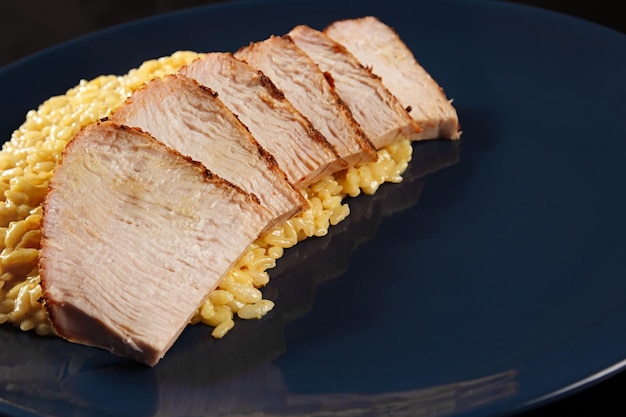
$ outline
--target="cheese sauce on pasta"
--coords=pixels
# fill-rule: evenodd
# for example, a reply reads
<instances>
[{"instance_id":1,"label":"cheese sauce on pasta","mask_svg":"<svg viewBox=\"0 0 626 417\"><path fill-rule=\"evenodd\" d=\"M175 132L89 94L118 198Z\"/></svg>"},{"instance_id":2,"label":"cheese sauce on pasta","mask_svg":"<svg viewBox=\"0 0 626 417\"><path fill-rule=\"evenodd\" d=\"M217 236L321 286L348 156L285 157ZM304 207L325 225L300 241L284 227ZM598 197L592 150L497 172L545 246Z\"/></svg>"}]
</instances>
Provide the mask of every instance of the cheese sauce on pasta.
<instances>
[{"instance_id":1,"label":"cheese sauce on pasta","mask_svg":"<svg viewBox=\"0 0 626 417\"><path fill-rule=\"evenodd\" d=\"M40 301L42 294L38 266L41 232L42 204L54 169L66 145L80 129L107 116L135 90L149 80L175 72L201 55L191 51L180 51L169 56L149 61L121 76L100 76L90 81L83 80L64 94L48 99L35 110L29 111L24 122L3 146L0 155L0 323L10 323L25 331L32 330L41 335L54 334L54 330ZM268 272L283 254L284 250L307 238L325 236L331 226L336 225L349 215L349 207L345 197L355 197L361 193L373 194L383 182L400 182L411 158L412 147L408 140L401 140L378 151L378 161L351 168L323 179L301 191L311 207L306 211L264 233L247 250L232 269L227 273L198 309L192 323L203 323L213 327L212 336L222 338L235 324L235 319L258 319L271 311L274 305L272 301L264 299L261 290L270 280Z\"/></svg>"}]
</instances>

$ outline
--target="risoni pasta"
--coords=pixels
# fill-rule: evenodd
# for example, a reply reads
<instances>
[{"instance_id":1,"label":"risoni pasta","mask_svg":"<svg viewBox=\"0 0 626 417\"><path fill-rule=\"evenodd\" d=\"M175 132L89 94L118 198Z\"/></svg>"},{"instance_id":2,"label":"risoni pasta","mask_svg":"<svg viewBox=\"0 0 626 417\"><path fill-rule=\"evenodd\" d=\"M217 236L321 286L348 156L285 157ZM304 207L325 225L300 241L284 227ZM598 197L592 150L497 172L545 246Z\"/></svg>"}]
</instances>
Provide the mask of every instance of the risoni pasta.
<instances>
[{"instance_id":1,"label":"risoni pasta","mask_svg":"<svg viewBox=\"0 0 626 417\"><path fill-rule=\"evenodd\" d=\"M40 300L42 293L38 269L38 256L41 234L42 203L53 171L66 145L80 129L107 116L135 90L150 79L176 72L180 68L201 55L195 52L179 51L170 56L148 61L123 76L101 76L89 81L84 80L65 94L48 99L36 110L29 111L24 122L13 134L10 141L5 143L0 154L0 323L10 323L26 331L32 330L41 335L55 334ZM378 161L349 169L323 179L302 191L310 206L308 210L263 234L248 249L199 308L192 322L205 324L214 327L212 335L221 339L235 324L235 319L259 319L273 309L273 302L264 298L260 289L269 282L268 270L274 267L286 249L309 237L326 235L330 226L336 225L349 215L349 207L345 200L346 196L354 197L362 193L373 194L383 182L399 182L410 161L412 149L409 140L402 140L380 150Z\"/></svg>"}]
</instances>

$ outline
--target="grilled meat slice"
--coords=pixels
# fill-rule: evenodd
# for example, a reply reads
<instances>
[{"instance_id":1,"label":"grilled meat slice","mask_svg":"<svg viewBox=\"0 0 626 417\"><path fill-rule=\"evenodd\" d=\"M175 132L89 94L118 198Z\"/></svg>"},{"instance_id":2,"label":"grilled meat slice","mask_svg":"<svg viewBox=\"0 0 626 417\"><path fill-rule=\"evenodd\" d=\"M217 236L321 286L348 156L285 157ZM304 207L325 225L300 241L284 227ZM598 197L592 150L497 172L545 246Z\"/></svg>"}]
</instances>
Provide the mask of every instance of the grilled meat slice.
<instances>
[{"instance_id":1,"label":"grilled meat slice","mask_svg":"<svg viewBox=\"0 0 626 417\"><path fill-rule=\"evenodd\" d=\"M262 148L237 118L219 99L215 93L191 79L182 75L170 75L162 79L158 78L149 82L142 88L134 92L130 98L111 115L111 120L126 125L140 128L165 144L201 163L212 172L258 197L263 205L273 213L274 219L268 226L285 221L300 211L307 204L300 192L294 189L271 155Z\"/></svg>"},{"instance_id":2,"label":"grilled meat slice","mask_svg":"<svg viewBox=\"0 0 626 417\"><path fill-rule=\"evenodd\" d=\"M84 128L66 147L61 162L55 170L44 205L40 267L45 306L59 335L73 342L99 347L150 365L156 364L183 330L204 298L263 229L272 216L254 197L208 171L200 164L192 161L141 131L108 122Z\"/></svg>"},{"instance_id":3,"label":"grilled meat slice","mask_svg":"<svg viewBox=\"0 0 626 417\"><path fill-rule=\"evenodd\" d=\"M347 48L362 64L371 69L373 73L381 77L383 83L398 99L403 106L410 109L409 114L419 123L423 130L415 139L430 139L439 138L456 139L460 138L458 115L442 89L426 70L417 62L412 52L393 29L375 17L369 16L361 18L336 21L324 30L327 35Z\"/></svg>"},{"instance_id":4,"label":"grilled meat slice","mask_svg":"<svg viewBox=\"0 0 626 417\"><path fill-rule=\"evenodd\" d=\"M340 44L321 32L301 24L290 31L289 35L300 48L306 52L321 69L331 75L337 92L343 101L347 104L356 120L377 149L402 138L412 137L422 131L420 127L409 115L406 110L381 82L380 77L374 75Z\"/></svg>"},{"instance_id":5,"label":"grilled meat slice","mask_svg":"<svg viewBox=\"0 0 626 417\"><path fill-rule=\"evenodd\" d=\"M235 57L244 60L270 77L277 87L283 91L286 97L326 138L335 148L342 159L352 166L362 162L376 161L377 155L374 147L354 119L348 108L341 100L318 66L287 36L278 37L273 36L261 42L252 43L235 53Z\"/></svg>"},{"instance_id":6,"label":"grilled meat slice","mask_svg":"<svg viewBox=\"0 0 626 417\"><path fill-rule=\"evenodd\" d=\"M291 183L298 189L304 188L324 176L345 168L346 164L327 141L310 123L284 96L268 77L248 64L235 58L231 53L223 53L213 52L205 55L180 70L181 73L194 79L218 93L220 98L229 108L248 128L254 137L266 150L272 154Z\"/></svg>"}]
</instances>

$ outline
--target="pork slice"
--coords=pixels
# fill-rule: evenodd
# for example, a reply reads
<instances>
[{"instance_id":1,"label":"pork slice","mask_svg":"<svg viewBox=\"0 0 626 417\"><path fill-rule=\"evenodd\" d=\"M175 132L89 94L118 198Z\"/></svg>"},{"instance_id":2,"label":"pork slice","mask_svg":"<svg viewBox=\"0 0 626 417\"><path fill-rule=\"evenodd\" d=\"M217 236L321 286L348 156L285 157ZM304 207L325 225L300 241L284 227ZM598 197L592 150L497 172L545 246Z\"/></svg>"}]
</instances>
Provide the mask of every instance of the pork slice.
<instances>
[{"instance_id":1,"label":"pork slice","mask_svg":"<svg viewBox=\"0 0 626 417\"><path fill-rule=\"evenodd\" d=\"M333 39L344 46L364 65L372 69L373 73L381 77L383 83L398 99L403 106L409 108L409 114L419 123L423 131L412 139L432 139L437 138L456 139L460 137L458 116L456 111L442 89L426 70L417 62L412 52L393 29L375 17L369 16L361 18L336 21L323 31Z\"/></svg>"},{"instance_id":2,"label":"pork slice","mask_svg":"<svg viewBox=\"0 0 626 417\"><path fill-rule=\"evenodd\" d=\"M340 44L336 42L322 32L301 24L290 31L289 35L298 46L312 58L322 71L329 73L333 80L337 93L348 106L356 120L377 149L385 146L401 138L412 137L421 132L421 128L409 115L406 110L381 82L380 77L374 75Z\"/></svg>"},{"instance_id":3,"label":"pork slice","mask_svg":"<svg viewBox=\"0 0 626 417\"><path fill-rule=\"evenodd\" d=\"M40 267L44 304L59 335L73 342L104 348L116 354L130 357L151 366L157 363L189 322L198 306L269 221L271 215L256 198L208 171L200 164L182 155L137 129L124 127L109 121L85 128L68 144L54 173L44 205Z\"/></svg>"},{"instance_id":4,"label":"pork slice","mask_svg":"<svg viewBox=\"0 0 626 417\"><path fill-rule=\"evenodd\" d=\"M279 222L285 221L302 210L306 203L300 192L294 189L271 155L260 146L237 118L219 99L215 93L191 79L182 75L170 75L162 79L158 78L150 81L142 88L134 92L130 98L110 116L111 120L125 125L138 127L169 146L201 163L212 172L258 197L263 205L273 213L274 219L268 224L268 228Z\"/></svg>"},{"instance_id":5,"label":"pork slice","mask_svg":"<svg viewBox=\"0 0 626 417\"><path fill-rule=\"evenodd\" d=\"M364 162L370 162L377 159L376 150L354 119L350 111L342 101L317 65L287 36L278 37L273 36L261 42L252 43L236 52L235 57L244 60L270 77L277 87L283 91L286 97L326 138L335 148L341 158L351 166Z\"/></svg>"},{"instance_id":6,"label":"pork slice","mask_svg":"<svg viewBox=\"0 0 626 417\"><path fill-rule=\"evenodd\" d=\"M185 67L181 68L180 72L217 92L220 98L238 117L261 145L274 156L279 166L286 174L290 182L298 189L304 188L324 176L345 168L347 164L338 155L335 150L301 113L297 111L265 74L246 63L237 59L230 53L213 52L205 55Z\"/></svg>"}]
</instances>

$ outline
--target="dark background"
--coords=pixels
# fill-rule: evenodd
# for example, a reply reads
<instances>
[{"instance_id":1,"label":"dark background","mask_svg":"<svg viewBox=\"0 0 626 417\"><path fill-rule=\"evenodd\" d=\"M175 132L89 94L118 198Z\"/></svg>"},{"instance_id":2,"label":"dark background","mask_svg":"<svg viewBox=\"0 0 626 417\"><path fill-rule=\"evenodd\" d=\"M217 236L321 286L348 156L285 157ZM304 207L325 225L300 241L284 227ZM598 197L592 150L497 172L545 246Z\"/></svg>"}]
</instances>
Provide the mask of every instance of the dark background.
<instances>
[{"instance_id":1,"label":"dark background","mask_svg":"<svg viewBox=\"0 0 626 417\"><path fill-rule=\"evenodd\" d=\"M232 0L55 0L0 0L0 67L18 59L63 41L100 29L141 18L185 8L230 1ZM624 32L626 27L626 0L501 0L545 8L580 17Z\"/></svg>"},{"instance_id":2,"label":"dark background","mask_svg":"<svg viewBox=\"0 0 626 417\"><path fill-rule=\"evenodd\" d=\"M214 0L61 0L0 0L0 67L53 45L84 34L129 21L185 8L199 6L219 2ZM622 372L573 395L519 416L521 417L574 416L626 416L626 373ZM579 17L611 28L626 34L626 0L501 0L544 8Z\"/></svg>"}]
</instances>

